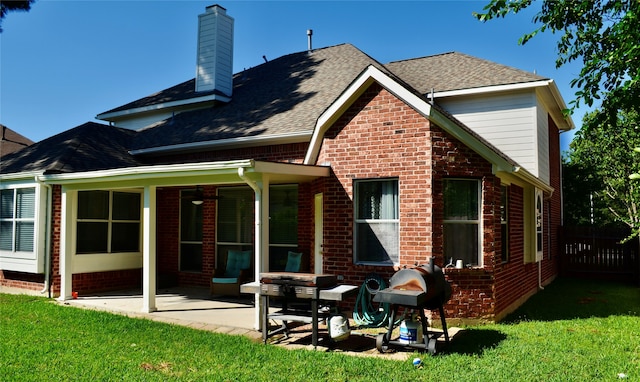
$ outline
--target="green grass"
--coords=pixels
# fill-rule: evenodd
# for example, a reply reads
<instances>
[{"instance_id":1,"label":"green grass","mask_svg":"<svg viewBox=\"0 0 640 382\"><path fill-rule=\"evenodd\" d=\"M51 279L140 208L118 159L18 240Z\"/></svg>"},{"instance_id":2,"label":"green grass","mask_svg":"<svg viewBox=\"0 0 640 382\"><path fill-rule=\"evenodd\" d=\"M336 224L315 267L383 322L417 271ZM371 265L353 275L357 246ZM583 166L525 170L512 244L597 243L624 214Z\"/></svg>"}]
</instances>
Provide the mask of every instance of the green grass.
<instances>
[{"instance_id":1,"label":"green grass","mask_svg":"<svg viewBox=\"0 0 640 382\"><path fill-rule=\"evenodd\" d=\"M449 350L434 357L408 352L405 361L348 356L344 354L285 349L254 342L244 337L223 335L101 312L60 306L43 298L0 294L0 381L44 381L48 380L85 381L168 381L172 380L227 381L400 381L434 380L441 381L563 381L619 380L618 374L623 373L628 381L640 380L640 288L626 285L560 279L547 287L501 323L469 328L452 342ZM411 361L416 355L424 359L422 368L413 368Z\"/></svg>"}]
</instances>

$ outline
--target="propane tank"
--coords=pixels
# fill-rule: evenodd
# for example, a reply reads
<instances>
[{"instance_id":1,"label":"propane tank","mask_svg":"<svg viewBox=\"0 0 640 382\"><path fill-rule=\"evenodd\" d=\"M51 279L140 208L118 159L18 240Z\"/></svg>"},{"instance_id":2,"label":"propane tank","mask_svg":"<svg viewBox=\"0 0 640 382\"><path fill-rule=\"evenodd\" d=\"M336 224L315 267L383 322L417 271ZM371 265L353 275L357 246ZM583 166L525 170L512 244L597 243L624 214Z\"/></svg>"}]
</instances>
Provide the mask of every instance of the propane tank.
<instances>
[{"instance_id":1,"label":"propane tank","mask_svg":"<svg viewBox=\"0 0 640 382\"><path fill-rule=\"evenodd\" d=\"M328 329L329 335L332 340L337 342L342 341L346 339L350 336L350 330L348 318L342 314L337 314L330 317L328 324Z\"/></svg>"},{"instance_id":2,"label":"propane tank","mask_svg":"<svg viewBox=\"0 0 640 382\"><path fill-rule=\"evenodd\" d=\"M415 315L407 315L401 323L399 329L400 335L399 342L406 344L411 344L420 343L423 341L422 324L418 321L414 319Z\"/></svg>"}]
</instances>

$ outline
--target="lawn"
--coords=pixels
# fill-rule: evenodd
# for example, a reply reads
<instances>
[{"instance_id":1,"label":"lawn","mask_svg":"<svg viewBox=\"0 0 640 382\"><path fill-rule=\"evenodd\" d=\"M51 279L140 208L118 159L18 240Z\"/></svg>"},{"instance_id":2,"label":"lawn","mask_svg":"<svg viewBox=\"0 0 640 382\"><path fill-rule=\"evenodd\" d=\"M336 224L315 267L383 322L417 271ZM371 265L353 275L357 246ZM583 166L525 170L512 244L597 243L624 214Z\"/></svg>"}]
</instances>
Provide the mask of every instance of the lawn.
<instances>
[{"instance_id":1,"label":"lawn","mask_svg":"<svg viewBox=\"0 0 640 382\"><path fill-rule=\"evenodd\" d=\"M640 288L622 284L559 279L533 297L522 307L501 323L469 328L452 342L448 350L434 357L407 352L406 362L302 350L288 350L274 346L266 346L243 337L218 334L96 311L60 306L43 298L0 294L0 381L17 381L76 380L81 381L319 381L543 381L640 380ZM411 361L416 356L423 358L423 367L415 368Z\"/></svg>"}]
</instances>

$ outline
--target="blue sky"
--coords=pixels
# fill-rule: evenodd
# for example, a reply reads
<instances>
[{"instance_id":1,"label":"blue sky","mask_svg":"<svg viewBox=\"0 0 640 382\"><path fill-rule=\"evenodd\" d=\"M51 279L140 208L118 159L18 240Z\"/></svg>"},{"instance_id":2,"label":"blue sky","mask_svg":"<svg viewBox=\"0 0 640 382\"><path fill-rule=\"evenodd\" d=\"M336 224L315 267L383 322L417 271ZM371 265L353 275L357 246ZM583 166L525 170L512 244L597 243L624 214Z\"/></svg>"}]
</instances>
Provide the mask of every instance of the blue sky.
<instances>
[{"instance_id":1,"label":"blue sky","mask_svg":"<svg viewBox=\"0 0 640 382\"><path fill-rule=\"evenodd\" d=\"M37 0L28 13L10 12L2 23L4 32L0 34L0 122L36 142L89 121L94 121L97 114L193 78L195 73L197 16L217 1L168 1L154 0L120 1L95 1ZM306 29L313 29L313 48L351 43L381 63L453 51L457 51L540 74L555 80L567 104L574 98L569 83L581 69L576 65L555 69L557 36L545 32L522 47L517 42L520 36L533 30L534 10L482 24L472 16L472 12L481 10L488 1L283 1L223 1L219 3L235 19L234 72L261 64L263 55L270 59L307 49ZM563 133L560 139L565 150L574 133ZM579 110L572 118L579 128L585 110Z\"/></svg>"}]
</instances>

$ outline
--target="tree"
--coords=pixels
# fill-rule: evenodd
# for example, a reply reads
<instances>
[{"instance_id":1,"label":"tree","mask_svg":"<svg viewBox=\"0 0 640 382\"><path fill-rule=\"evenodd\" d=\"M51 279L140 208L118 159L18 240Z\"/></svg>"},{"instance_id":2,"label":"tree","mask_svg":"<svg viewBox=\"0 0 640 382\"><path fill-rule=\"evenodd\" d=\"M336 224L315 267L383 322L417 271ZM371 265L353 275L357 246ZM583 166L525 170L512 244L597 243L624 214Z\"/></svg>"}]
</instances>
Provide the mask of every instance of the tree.
<instances>
[{"instance_id":1,"label":"tree","mask_svg":"<svg viewBox=\"0 0 640 382\"><path fill-rule=\"evenodd\" d=\"M564 198L567 223L581 225L591 221L591 215L593 211L593 222L598 226L609 225L616 222L623 223L637 233L640 228L640 183L629 180L629 175L640 171L640 164L636 159L634 149L640 146L640 115L635 112L621 112L613 125L601 124L594 124L593 120L599 119L600 110L585 115L582 129L578 132L570 145L570 149L563 168ZM616 128L621 125L625 128Z\"/></svg>"},{"instance_id":2,"label":"tree","mask_svg":"<svg viewBox=\"0 0 640 382\"><path fill-rule=\"evenodd\" d=\"M547 31L563 33L557 44L558 54L556 68L581 58L583 66L578 76L571 81L571 86L577 88L574 100L570 102L571 109L566 112L571 112L583 102L591 107L595 100L602 99L601 111L592 122L601 123L608 118L610 123L617 120L619 110L627 110L640 111L640 58L640 19L640 0L542 0L541 10L533 18L536 29L520 38L519 43L523 45L539 33ZM474 13L475 18L483 22L496 18L506 17L510 12L515 14L532 5L533 0L491 0L484 8L485 13Z\"/></svg>"},{"instance_id":3,"label":"tree","mask_svg":"<svg viewBox=\"0 0 640 382\"><path fill-rule=\"evenodd\" d=\"M29 11L32 5L36 0L25 0L21 1L15 0L0 0L0 34L3 30L1 25L2 21L8 12L13 11Z\"/></svg>"}]
</instances>

